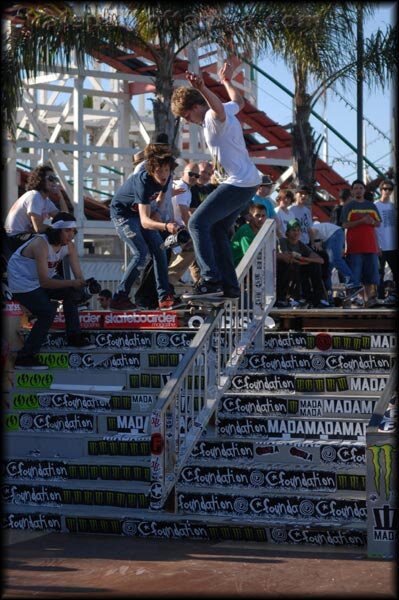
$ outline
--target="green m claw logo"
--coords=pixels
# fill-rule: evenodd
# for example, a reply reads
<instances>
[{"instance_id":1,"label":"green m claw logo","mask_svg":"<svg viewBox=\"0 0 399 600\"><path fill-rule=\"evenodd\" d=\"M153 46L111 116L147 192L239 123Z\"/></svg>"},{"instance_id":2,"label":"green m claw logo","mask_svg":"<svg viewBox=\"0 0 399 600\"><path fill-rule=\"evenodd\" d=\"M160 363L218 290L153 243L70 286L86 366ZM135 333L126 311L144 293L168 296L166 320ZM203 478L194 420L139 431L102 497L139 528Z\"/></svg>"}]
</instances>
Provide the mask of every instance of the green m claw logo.
<instances>
[{"instance_id":1,"label":"green m claw logo","mask_svg":"<svg viewBox=\"0 0 399 600\"><path fill-rule=\"evenodd\" d=\"M367 449L371 452L374 469L374 482L377 493L380 493L381 481L381 477L385 468L384 474L385 494L386 499L388 499L391 488L390 483L391 477L393 473L392 465L393 461L393 456L397 449L393 445L387 444L379 446L371 446Z\"/></svg>"}]
</instances>

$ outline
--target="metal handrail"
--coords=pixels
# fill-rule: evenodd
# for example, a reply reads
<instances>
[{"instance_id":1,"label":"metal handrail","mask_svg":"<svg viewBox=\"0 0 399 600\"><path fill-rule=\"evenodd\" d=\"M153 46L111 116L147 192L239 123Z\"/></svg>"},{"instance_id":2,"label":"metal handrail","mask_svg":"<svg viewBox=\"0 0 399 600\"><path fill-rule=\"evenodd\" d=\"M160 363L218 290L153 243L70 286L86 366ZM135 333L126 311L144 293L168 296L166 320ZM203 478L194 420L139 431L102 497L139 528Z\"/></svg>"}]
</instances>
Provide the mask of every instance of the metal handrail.
<instances>
[{"instance_id":1,"label":"metal handrail","mask_svg":"<svg viewBox=\"0 0 399 600\"><path fill-rule=\"evenodd\" d=\"M275 238L275 220L267 219L238 266L237 273L241 291L239 301L231 301L209 313L188 347L182 360L159 395L151 416L151 490L150 507L155 510L165 506L177 481L180 472L196 443L215 413L218 402L237 370L245 351L254 341L259 332L263 332L264 321L275 301Z\"/></svg>"}]
</instances>

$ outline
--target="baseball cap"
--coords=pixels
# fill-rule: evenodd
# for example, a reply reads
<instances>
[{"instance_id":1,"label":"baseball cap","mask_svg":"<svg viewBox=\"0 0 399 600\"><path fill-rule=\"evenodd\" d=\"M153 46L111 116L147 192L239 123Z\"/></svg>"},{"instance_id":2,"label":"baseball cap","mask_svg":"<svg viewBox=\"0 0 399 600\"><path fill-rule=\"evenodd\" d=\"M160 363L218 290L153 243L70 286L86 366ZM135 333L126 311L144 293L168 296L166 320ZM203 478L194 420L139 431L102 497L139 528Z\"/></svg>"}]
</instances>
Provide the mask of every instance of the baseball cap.
<instances>
[{"instance_id":1,"label":"baseball cap","mask_svg":"<svg viewBox=\"0 0 399 600\"><path fill-rule=\"evenodd\" d=\"M286 232L287 232L292 229L297 228L301 228L301 225L298 219L293 219L289 220L286 226Z\"/></svg>"},{"instance_id":2,"label":"baseball cap","mask_svg":"<svg viewBox=\"0 0 399 600\"><path fill-rule=\"evenodd\" d=\"M263 175L262 178L261 184L259 185L272 185L273 183L269 176L267 175Z\"/></svg>"}]
</instances>

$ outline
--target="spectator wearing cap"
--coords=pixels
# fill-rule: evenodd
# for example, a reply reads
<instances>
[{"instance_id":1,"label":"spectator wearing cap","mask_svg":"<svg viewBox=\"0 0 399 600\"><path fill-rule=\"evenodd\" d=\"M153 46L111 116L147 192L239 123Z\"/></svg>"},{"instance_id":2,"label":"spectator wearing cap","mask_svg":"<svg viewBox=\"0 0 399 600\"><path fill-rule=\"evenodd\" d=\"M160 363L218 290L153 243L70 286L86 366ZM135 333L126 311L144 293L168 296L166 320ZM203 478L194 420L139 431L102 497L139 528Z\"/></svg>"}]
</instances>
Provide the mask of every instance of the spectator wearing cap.
<instances>
[{"instance_id":1,"label":"spectator wearing cap","mask_svg":"<svg viewBox=\"0 0 399 600\"><path fill-rule=\"evenodd\" d=\"M97 296L99 304L101 309L106 310L110 310L110 306L112 297L112 292L108 289L102 289Z\"/></svg>"},{"instance_id":2,"label":"spectator wearing cap","mask_svg":"<svg viewBox=\"0 0 399 600\"><path fill-rule=\"evenodd\" d=\"M384 280L386 264L388 265L392 273L392 279L396 288L397 284L397 210L395 205L391 200L391 196L395 187L391 180L384 180L379 184L380 197L374 204L378 211L381 217L381 225L376 230L377 237L380 251L379 258L379 273L378 298L384 298L385 292Z\"/></svg>"},{"instance_id":3,"label":"spectator wearing cap","mask_svg":"<svg viewBox=\"0 0 399 600\"><path fill-rule=\"evenodd\" d=\"M301 223L296 219L292 219L287 223L286 232L286 237L277 240L277 274L276 307L283 308L291 306L290 299L297 303L303 299L314 308L328 308L329 304L326 291L322 282L321 269L324 260L307 245L300 240L301 234Z\"/></svg>"},{"instance_id":4,"label":"spectator wearing cap","mask_svg":"<svg viewBox=\"0 0 399 600\"><path fill-rule=\"evenodd\" d=\"M56 176L52 167L49 164L37 166L28 176L26 186L27 191L14 202L9 211L5 220L4 227L6 234L6 240L9 254L13 252L26 241L36 234L46 231L48 224L48 219L55 216L60 210L66 212L68 209L62 194L58 178ZM55 205L49 196L56 197L59 207Z\"/></svg>"},{"instance_id":5,"label":"spectator wearing cap","mask_svg":"<svg viewBox=\"0 0 399 600\"><path fill-rule=\"evenodd\" d=\"M354 275L355 280L364 285L366 296L366 306L372 306L376 304L377 288L379 281L379 269L378 256L380 252L375 229L381 225L381 217L375 203L364 199L365 185L363 181L358 179L353 181L351 186L353 199L344 205L342 213L343 226L346 230L346 254L348 263Z\"/></svg>"},{"instance_id":6,"label":"spectator wearing cap","mask_svg":"<svg viewBox=\"0 0 399 600\"><path fill-rule=\"evenodd\" d=\"M261 182L256 191L256 194L252 198L251 202L255 204L261 204L265 207L266 213L267 218L272 219L276 218L274 203L270 196L272 189L273 185L272 181L268 175L263 175Z\"/></svg>"},{"instance_id":7,"label":"spectator wearing cap","mask_svg":"<svg viewBox=\"0 0 399 600\"><path fill-rule=\"evenodd\" d=\"M47 369L46 365L40 362L37 356L57 312L58 303L52 300L62 301L68 345L82 349L93 348L81 333L78 306L79 293L86 285L73 239L77 226L74 216L65 212L58 212L43 233L36 235L17 249L9 259L7 273L9 289L14 299L34 315L36 319L22 348L18 351L14 365L16 369ZM57 266L67 255L75 279L64 279L57 275Z\"/></svg>"}]
</instances>

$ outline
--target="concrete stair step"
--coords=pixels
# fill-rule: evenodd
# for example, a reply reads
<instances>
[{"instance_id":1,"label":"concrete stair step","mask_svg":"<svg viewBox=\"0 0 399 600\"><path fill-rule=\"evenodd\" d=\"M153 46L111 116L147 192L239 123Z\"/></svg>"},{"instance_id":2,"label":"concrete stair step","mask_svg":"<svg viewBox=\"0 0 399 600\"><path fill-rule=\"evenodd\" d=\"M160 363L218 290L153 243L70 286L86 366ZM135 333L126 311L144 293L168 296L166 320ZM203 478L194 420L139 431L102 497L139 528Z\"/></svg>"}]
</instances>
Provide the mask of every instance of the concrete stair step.
<instances>
[{"instance_id":1,"label":"concrete stair step","mask_svg":"<svg viewBox=\"0 0 399 600\"><path fill-rule=\"evenodd\" d=\"M149 462L150 452L150 439L144 436L139 439L135 436L124 434L104 436L93 433L73 434L60 433L59 431L46 432L40 431L17 431L7 433L4 451L5 456L14 458L19 457L29 459L44 457L54 457L55 459L91 457L98 457L98 461L105 457L111 457L119 461L120 457L133 457L135 461L139 458Z\"/></svg>"},{"instance_id":2,"label":"concrete stair step","mask_svg":"<svg viewBox=\"0 0 399 600\"><path fill-rule=\"evenodd\" d=\"M188 518L165 512L160 513L138 510L123 511L122 516L120 509L96 507L94 514L92 507L68 507L68 511L62 512L56 507L52 510L36 511L27 506L25 511L6 511L4 516L5 526L14 529L30 529L38 531L73 533L92 533L122 535L130 537L142 537L156 539L185 539L211 541L222 541L233 540L243 542L257 541L270 544L271 548L296 549L309 548L330 551L354 551L365 554L367 547L367 532L363 523L344 523L338 526L327 523L315 525L289 524L277 519L272 522L249 522L239 515L233 522L225 517L209 515L205 517L198 515Z\"/></svg>"},{"instance_id":3,"label":"concrete stair step","mask_svg":"<svg viewBox=\"0 0 399 600\"><path fill-rule=\"evenodd\" d=\"M159 373L157 369L153 371L130 370L84 369L50 369L46 371L11 371L10 391L22 390L29 388L40 390L82 391L103 392L128 390L158 392L165 385L173 371Z\"/></svg>"}]
</instances>

